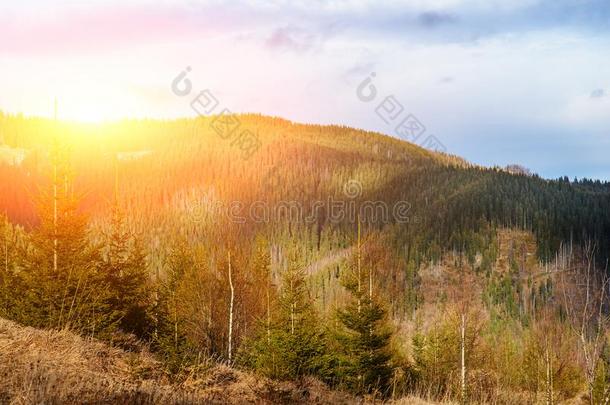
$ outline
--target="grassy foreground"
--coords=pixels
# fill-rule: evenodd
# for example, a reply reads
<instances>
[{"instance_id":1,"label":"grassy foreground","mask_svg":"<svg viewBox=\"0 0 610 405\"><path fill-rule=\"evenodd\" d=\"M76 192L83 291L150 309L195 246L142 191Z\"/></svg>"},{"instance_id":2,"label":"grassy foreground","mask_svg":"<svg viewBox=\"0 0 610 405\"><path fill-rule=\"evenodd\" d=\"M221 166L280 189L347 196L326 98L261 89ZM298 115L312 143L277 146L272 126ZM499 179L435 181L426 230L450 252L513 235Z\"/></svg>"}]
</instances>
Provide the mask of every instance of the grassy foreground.
<instances>
[{"instance_id":1,"label":"grassy foreground","mask_svg":"<svg viewBox=\"0 0 610 405\"><path fill-rule=\"evenodd\" d=\"M68 331L46 331L21 326L0 318L0 403L19 404L99 403L106 404L150 404L154 403L173 404L202 403L354 403L356 399L344 393L331 391L322 384L312 379L305 379L298 383L276 382L222 365L214 365L197 376L186 376L181 383L172 383L162 371L160 364L145 350L138 352L127 352L92 339L83 338Z\"/></svg>"}]
</instances>

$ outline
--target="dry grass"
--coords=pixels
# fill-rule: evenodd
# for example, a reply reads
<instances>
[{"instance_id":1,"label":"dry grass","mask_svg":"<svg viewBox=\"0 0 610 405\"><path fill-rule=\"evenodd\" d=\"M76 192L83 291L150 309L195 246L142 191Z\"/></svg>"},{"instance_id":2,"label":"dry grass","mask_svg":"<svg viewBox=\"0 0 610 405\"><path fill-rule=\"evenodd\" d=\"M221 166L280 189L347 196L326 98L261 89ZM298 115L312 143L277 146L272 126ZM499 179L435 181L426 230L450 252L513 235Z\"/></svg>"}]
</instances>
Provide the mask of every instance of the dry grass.
<instances>
[{"instance_id":1,"label":"dry grass","mask_svg":"<svg viewBox=\"0 0 610 405\"><path fill-rule=\"evenodd\" d=\"M354 403L355 399L343 393L329 390L321 383L312 379L306 379L299 384L275 382L222 365L212 367L203 377L187 379L183 384L172 384L163 373L159 363L147 352L129 353L97 341L80 337L68 331L44 331L21 326L0 318L0 404L64 404L68 403L129 404L248 403Z\"/></svg>"},{"instance_id":2,"label":"dry grass","mask_svg":"<svg viewBox=\"0 0 610 405\"><path fill-rule=\"evenodd\" d=\"M427 405L436 404L439 402L432 402L416 397L412 396L408 396L391 402L392 405ZM441 403L444 404L451 405L456 403L445 402Z\"/></svg>"}]
</instances>

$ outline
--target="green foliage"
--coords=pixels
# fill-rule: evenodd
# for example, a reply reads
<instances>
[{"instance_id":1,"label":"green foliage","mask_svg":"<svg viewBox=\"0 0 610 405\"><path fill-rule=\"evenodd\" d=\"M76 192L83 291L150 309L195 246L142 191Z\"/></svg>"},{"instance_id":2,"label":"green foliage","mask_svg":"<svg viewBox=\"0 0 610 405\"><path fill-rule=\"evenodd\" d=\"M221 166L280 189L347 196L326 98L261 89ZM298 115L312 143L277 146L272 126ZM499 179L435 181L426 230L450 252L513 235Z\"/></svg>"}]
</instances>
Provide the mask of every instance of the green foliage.
<instances>
[{"instance_id":1,"label":"green foliage","mask_svg":"<svg viewBox=\"0 0 610 405\"><path fill-rule=\"evenodd\" d=\"M596 366L595 371L595 376L592 389L593 399L592 403L599 404L605 403L610 394L610 349L607 344L605 344L603 353Z\"/></svg>"},{"instance_id":2,"label":"green foliage","mask_svg":"<svg viewBox=\"0 0 610 405\"><path fill-rule=\"evenodd\" d=\"M35 230L17 243L16 229L4 224L2 228L5 251L5 265L0 277L1 285L0 292L8 298L1 301L2 314L25 325L49 328L69 328L80 333L110 339L119 331L136 333L144 338L148 322L146 314L149 305L146 268L142 246L136 241L129 245L130 238L123 230L122 217L115 211L111 232L104 247L94 243L89 231L89 219L80 209L82 198L74 192L68 151L57 142L52 151L51 183L41 193L37 201L39 224ZM10 299L6 293L10 289L20 299Z\"/></svg>"},{"instance_id":3,"label":"green foliage","mask_svg":"<svg viewBox=\"0 0 610 405\"><path fill-rule=\"evenodd\" d=\"M113 312L112 317L118 319L118 326L122 331L132 333L141 338L146 338L151 330L152 321L150 317L150 312L152 292L143 249L141 241L125 229L124 216L116 204L112 216L111 233L107 235L106 252L101 264L102 269L108 289L107 303Z\"/></svg>"},{"instance_id":4,"label":"green foliage","mask_svg":"<svg viewBox=\"0 0 610 405\"><path fill-rule=\"evenodd\" d=\"M378 302L364 295L354 294L360 301L350 303L346 308L338 310L337 315L344 329L337 336L343 355L343 382L354 392L359 394L372 393L378 393L384 396L388 396L392 376L391 353L389 349L389 345L392 334L386 322L386 311Z\"/></svg>"},{"instance_id":5,"label":"green foliage","mask_svg":"<svg viewBox=\"0 0 610 405\"><path fill-rule=\"evenodd\" d=\"M0 215L0 254L1 258L0 263L0 317L4 317L9 319L13 319L17 316L16 309L18 305L25 288L19 275L17 266L18 252L23 236L17 227L13 226L4 215Z\"/></svg>"},{"instance_id":6,"label":"green foliage","mask_svg":"<svg viewBox=\"0 0 610 405\"><path fill-rule=\"evenodd\" d=\"M546 394L551 383L552 385L554 399L562 399L571 398L584 388L584 376L578 365L572 344L569 339L570 334L560 325L536 325L523 336L523 349L521 353L522 357L518 361L520 373L519 375L521 387L535 393L540 392ZM548 375L550 369L550 382Z\"/></svg>"},{"instance_id":7,"label":"green foliage","mask_svg":"<svg viewBox=\"0 0 610 405\"><path fill-rule=\"evenodd\" d=\"M492 278L487 287L487 295L490 305L495 305L501 307L503 311L503 315L515 318L519 318L518 285L510 274L503 274L498 277Z\"/></svg>"},{"instance_id":8,"label":"green foliage","mask_svg":"<svg viewBox=\"0 0 610 405\"><path fill-rule=\"evenodd\" d=\"M414 334L412 343L416 375L418 385L421 392L427 392L436 397L444 397L451 389L452 378L457 375L459 364L459 336L457 324L453 323L444 323L427 332L419 330Z\"/></svg>"},{"instance_id":9,"label":"green foliage","mask_svg":"<svg viewBox=\"0 0 610 405\"><path fill-rule=\"evenodd\" d=\"M326 347L323 333L319 328L319 324L309 322L296 328L293 332L275 324L271 324L270 333L267 333L266 325L259 326L259 332L251 342L247 342L244 348L244 352L240 354L240 363L256 370L267 377L281 379L289 379L293 380L306 375L311 375L326 378L329 371L325 363Z\"/></svg>"},{"instance_id":10,"label":"green foliage","mask_svg":"<svg viewBox=\"0 0 610 405\"><path fill-rule=\"evenodd\" d=\"M195 362L201 353L198 347L188 335L186 326L187 320L183 315L182 307L184 295L181 291L181 285L193 275L197 265L187 243L182 238L174 246L168 258L168 269L166 279L157 282L157 300L153 310L154 321L153 340L153 347L159 354L170 373L177 374Z\"/></svg>"},{"instance_id":11,"label":"green foliage","mask_svg":"<svg viewBox=\"0 0 610 405\"><path fill-rule=\"evenodd\" d=\"M416 387L419 392L425 392L437 398L451 397L461 399L460 377L461 361L461 314L453 310L443 314L442 319L437 319L424 330L419 323L412 341ZM474 309L465 314L466 320L465 339L464 344L466 367L467 396L472 400L482 399L493 393L494 387L493 379L485 375L493 370L489 357L489 351L482 340L483 330L483 322L481 318L481 313ZM476 375L479 381L471 381ZM474 389L475 382L481 386Z\"/></svg>"},{"instance_id":12,"label":"green foliage","mask_svg":"<svg viewBox=\"0 0 610 405\"><path fill-rule=\"evenodd\" d=\"M391 360L392 356L389 345L392 334L387 318L387 312L378 299L372 296L373 289L372 278L373 267L368 266L365 270L361 265L361 248L359 240L355 261L351 264L351 269L342 278L343 285L351 295L349 303L343 308L339 308L336 313L340 326L335 335L340 371L337 373L341 383L355 393L362 394L374 393L386 397L390 391L390 386L393 375ZM363 286L364 280L368 280L366 292Z\"/></svg>"},{"instance_id":13,"label":"green foliage","mask_svg":"<svg viewBox=\"0 0 610 405\"><path fill-rule=\"evenodd\" d=\"M272 378L287 379L295 379L305 375L318 375L324 378L328 368L325 363L326 353L326 340L313 304L302 267L296 259L294 252L283 275L281 289L270 323L261 322L255 337L248 345L241 357L241 362Z\"/></svg>"},{"instance_id":14,"label":"green foliage","mask_svg":"<svg viewBox=\"0 0 610 405\"><path fill-rule=\"evenodd\" d=\"M100 250L90 242L87 232L87 219L78 209L79 200L71 189L69 170L66 166L65 158L56 157L55 170L52 186L43 193L38 203L40 218L40 224L21 253L18 274L25 289L14 319L23 324L40 327L62 328L67 327L85 334L107 336L116 330L118 320L108 302L109 286L101 269Z\"/></svg>"}]
</instances>

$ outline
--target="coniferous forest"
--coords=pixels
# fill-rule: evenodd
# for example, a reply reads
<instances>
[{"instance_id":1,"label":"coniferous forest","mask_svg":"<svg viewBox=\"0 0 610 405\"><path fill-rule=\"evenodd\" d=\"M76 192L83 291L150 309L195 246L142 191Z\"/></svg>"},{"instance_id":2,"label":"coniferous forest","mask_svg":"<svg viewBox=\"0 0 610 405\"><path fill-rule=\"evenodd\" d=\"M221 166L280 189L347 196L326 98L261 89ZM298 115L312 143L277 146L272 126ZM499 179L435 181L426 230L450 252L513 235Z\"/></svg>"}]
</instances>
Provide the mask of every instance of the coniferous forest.
<instances>
[{"instance_id":1,"label":"coniferous forest","mask_svg":"<svg viewBox=\"0 0 610 405\"><path fill-rule=\"evenodd\" d=\"M172 120L131 120L94 126L0 113L0 317L23 326L52 331L64 330L130 353L150 352L167 382L184 385L203 377L219 364L277 382L318 381L328 389L345 393L353 401L391 401L418 397L432 402L477 403L608 403L610 396L610 308L608 262L610 251L610 184L586 179L545 179L528 172L476 166L458 157L430 151L384 135L340 126L305 125L262 115L238 115L241 125L259 138L261 146L249 156L213 130L213 117Z\"/></svg>"}]
</instances>

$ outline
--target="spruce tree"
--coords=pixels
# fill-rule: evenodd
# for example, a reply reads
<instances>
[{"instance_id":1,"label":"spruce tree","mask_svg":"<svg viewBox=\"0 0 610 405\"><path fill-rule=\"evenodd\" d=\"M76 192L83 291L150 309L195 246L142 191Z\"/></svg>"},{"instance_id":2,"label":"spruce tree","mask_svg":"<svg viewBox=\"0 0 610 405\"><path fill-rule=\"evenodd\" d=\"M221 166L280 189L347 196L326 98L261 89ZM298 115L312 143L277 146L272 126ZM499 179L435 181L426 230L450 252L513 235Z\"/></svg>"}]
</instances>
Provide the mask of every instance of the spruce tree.
<instances>
[{"instance_id":1,"label":"spruce tree","mask_svg":"<svg viewBox=\"0 0 610 405\"><path fill-rule=\"evenodd\" d=\"M271 311L272 305L275 301L275 297L272 277L271 264L271 257L269 251L269 245L266 239L259 236L255 242L252 264L253 281L256 283L255 287L259 292L261 288L264 289L263 305L265 314L264 319L266 332L268 337L270 336L271 320Z\"/></svg>"},{"instance_id":2,"label":"spruce tree","mask_svg":"<svg viewBox=\"0 0 610 405\"><path fill-rule=\"evenodd\" d=\"M24 292L24 287L17 272L16 264L18 243L18 235L17 228L12 225L6 216L0 214L0 313L0 317L12 319L15 315L15 310L17 302Z\"/></svg>"},{"instance_id":3,"label":"spruce tree","mask_svg":"<svg viewBox=\"0 0 610 405\"><path fill-rule=\"evenodd\" d=\"M147 272L144 251L139 238L127 231L123 214L115 199L111 221L111 229L106 238L106 253L102 265L105 282L108 286L108 293L107 302L111 311L111 317L115 319L123 332L133 333L142 338L147 336L150 328L150 284Z\"/></svg>"},{"instance_id":4,"label":"spruce tree","mask_svg":"<svg viewBox=\"0 0 610 405\"><path fill-rule=\"evenodd\" d=\"M337 310L337 315L342 327L337 336L342 352L342 369L339 376L351 391L359 394L378 393L382 395L387 395L392 373L391 360L392 356L388 347L392 334L387 324L387 314L381 303L372 295L372 282L368 291L364 292L361 287L363 282L357 278L362 276L363 272L356 269L351 276L344 280L344 284L353 297L351 301L345 308Z\"/></svg>"},{"instance_id":5,"label":"spruce tree","mask_svg":"<svg viewBox=\"0 0 610 405\"><path fill-rule=\"evenodd\" d=\"M116 323L105 299L108 287L100 270L100 250L89 242L87 228L87 218L79 209L80 198L73 189L71 172L66 151L56 142L52 152L52 177L50 187L42 191L37 203L40 223L21 253L20 274L22 281L27 287L15 317L18 322L36 327L69 328L83 333L97 335L107 335L115 329Z\"/></svg>"},{"instance_id":6,"label":"spruce tree","mask_svg":"<svg viewBox=\"0 0 610 405\"><path fill-rule=\"evenodd\" d=\"M181 297L179 291L181 284L185 281L185 276L191 272L195 265L187 240L179 239L175 244L168 257L168 266L166 278L160 281L156 287L158 292L158 298L154 310L156 317L155 331L153 337L153 346L160 354L166 366L171 373L177 373L194 362L198 355L198 350L188 338L185 328L185 322L181 313Z\"/></svg>"},{"instance_id":7,"label":"spruce tree","mask_svg":"<svg viewBox=\"0 0 610 405\"><path fill-rule=\"evenodd\" d=\"M323 362L326 351L325 338L322 330L319 325L319 320L314 308L303 267L298 261L295 254L292 254L288 266L283 275L281 288L277 302L272 312L269 328L266 322L262 322L256 337L250 345L250 351L245 356L247 363L263 374L273 378L288 379L295 379L305 375L318 375L325 370Z\"/></svg>"}]
</instances>

